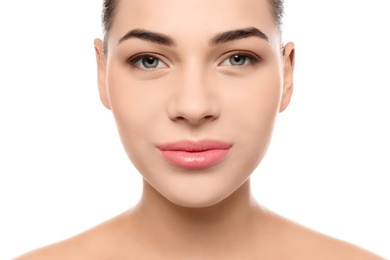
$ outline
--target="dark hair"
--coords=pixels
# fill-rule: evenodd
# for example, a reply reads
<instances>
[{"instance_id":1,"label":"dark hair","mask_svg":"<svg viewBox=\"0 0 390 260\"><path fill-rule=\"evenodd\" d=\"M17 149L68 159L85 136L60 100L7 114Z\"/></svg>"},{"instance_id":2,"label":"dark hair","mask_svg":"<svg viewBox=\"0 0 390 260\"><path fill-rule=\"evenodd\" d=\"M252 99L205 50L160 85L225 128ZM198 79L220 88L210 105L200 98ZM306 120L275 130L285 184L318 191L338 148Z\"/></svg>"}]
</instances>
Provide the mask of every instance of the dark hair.
<instances>
[{"instance_id":1,"label":"dark hair","mask_svg":"<svg viewBox=\"0 0 390 260\"><path fill-rule=\"evenodd\" d=\"M268 0L271 7L271 11L275 22L280 32L281 32L284 13L284 0Z\"/></svg>"},{"instance_id":2,"label":"dark hair","mask_svg":"<svg viewBox=\"0 0 390 260\"><path fill-rule=\"evenodd\" d=\"M103 4L102 19L102 24L104 40L104 53L106 53L107 49L108 35L112 25L114 16L117 9L118 1L120 0L104 0Z\"/></svg>"},{"instance_id":3,"label":"dark hair","mask_svg":"<svg viewBox=\"0 0 390 260\"><path fill-rule=\"evenodd\" d=\"M104 52L106 53L107 49L107 45L108 35L112 25L116 10L118 9L118 1L121 1L119 0L104 0L103 4L102 19L102 23L104 38ZM279 31L281 31L283 15L284 15L284 0L268 0L270 4L272 14Z\"/></svg>"}]
</instances>

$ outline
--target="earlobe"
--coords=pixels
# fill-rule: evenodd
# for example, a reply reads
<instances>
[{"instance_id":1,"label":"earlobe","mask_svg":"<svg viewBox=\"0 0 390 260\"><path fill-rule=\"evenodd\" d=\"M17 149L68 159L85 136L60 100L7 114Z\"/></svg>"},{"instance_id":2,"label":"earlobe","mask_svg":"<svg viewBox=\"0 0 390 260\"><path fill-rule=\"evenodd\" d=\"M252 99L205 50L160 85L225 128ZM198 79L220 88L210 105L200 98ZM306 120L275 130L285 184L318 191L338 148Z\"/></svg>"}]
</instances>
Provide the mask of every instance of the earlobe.
<instances>
[{"instance_id":1,"label":"earlobe","mask_svg":"<svg viewBox=\"0 0 390 260\"><path fill-rule=\"evenodd\" d=\"M279 112L281 112L285 110L289 104L290 102L293 90L293 77L295 62L295 48L293 43L289 42L290 43L287 43L283 49L284 68L283 73L284 80L283 83L283 91L281 103Z\"/></svg>"},{"instance_id":2,"label":"earlobe","mask_svg":"<svg viewBox=\"0 0 390 260\"><path fill-rule=\"evenodd\" d=\"M107 109L111 109L110 103L109 102L107 90L106 85L106 59L103 46L104 42L100 39L95 39L94 42L95 51L97 66L97 74L98 86L100 98L103 104Z\"/></svg>"}]
</instances>

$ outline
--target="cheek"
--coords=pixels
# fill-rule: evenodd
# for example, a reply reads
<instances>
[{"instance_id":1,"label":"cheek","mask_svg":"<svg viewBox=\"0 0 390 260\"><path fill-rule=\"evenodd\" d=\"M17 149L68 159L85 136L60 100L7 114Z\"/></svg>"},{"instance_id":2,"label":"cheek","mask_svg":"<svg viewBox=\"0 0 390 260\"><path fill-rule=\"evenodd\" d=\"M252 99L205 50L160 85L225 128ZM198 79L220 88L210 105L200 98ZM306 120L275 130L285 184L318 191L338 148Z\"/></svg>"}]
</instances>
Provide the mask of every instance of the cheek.
<instances>
[{"instance_id":1,"label":"cheek","mask_svg":"<svg viewBox=\"0 0 390 260\"><path fill-rule=\"evenodd\" d=\"M107 78L108 94L112 112L114 116L121 139L128 153L132 151L133 147L137 147L136 143L144 140L151 133L155 130L159 123L157 119L161 118L160 114L164 112L161 106L161 95L155 91L154 86L144 82L131 79L126 71L120 69L114 68L112 70L113 73L109 74Z\"/></svg>"},{"instance_id":2,"label":"cheek","mask_svg":"<svg viewBox=\"0 0 390 260\"><path fill-rule=\"evenodd\" d=\"M277 70L269 70L243 82L242 87L233 92L230 93L225 106L229 111L228 112L236 122L234 125L238 127L241 132L255 134L262 134L262 132L271 130L274 122L279 110L282 90L281 78Z\"/></svg>"},{"instance_id":3,"label":"cheek","mask_svg":"<svg viewBox=\"0 0 390 260\"><path fill-rule=\"evenodd\" d=\"M240 158L244 157L251 161L247 164L258 164L261 160L267 150L268 146L270 142L274 125L279 110L282 88L282 82L277 72L269 71L266 76L260 76L247 81L246 86L242 88L242 92L232 93L230 100L225 106L229 108L229 112L232 121L229 123L234 126L236 139L240 152Z\"/></svg>"}]
</instances>

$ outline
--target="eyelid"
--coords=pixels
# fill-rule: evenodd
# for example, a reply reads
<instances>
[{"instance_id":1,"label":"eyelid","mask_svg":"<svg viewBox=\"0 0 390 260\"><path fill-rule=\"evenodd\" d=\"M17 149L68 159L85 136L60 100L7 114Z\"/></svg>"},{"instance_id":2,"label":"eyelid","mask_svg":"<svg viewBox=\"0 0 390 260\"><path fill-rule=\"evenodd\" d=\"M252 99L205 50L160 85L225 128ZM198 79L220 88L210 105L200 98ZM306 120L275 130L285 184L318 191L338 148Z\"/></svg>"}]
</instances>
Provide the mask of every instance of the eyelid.
<instances>
[{"instance_id":1,"label":"eyelid","mask_svg":"<svg viewBox=\"0 0 390 260\"><path fill-rule=\"evenodd\" d=\"M236 55L241 55L248 58L252 64L256 64L262 61L261 57L251 52L238 50L236 51L232 51L228 52L223 55L224 58L223 59L218 65L219 66L232 66L234 65L222 65L222 64L233 56ZM244 67L249 65L244 65L242 66L234 66L236 67Z\"/></svg>"},{"instance_id":2,"label":"eyelid","mask_svg":"<svg viewBox=\"0 0 390 260\"><path fill-rule=\"evenodd\" d=\"M128 58L126 62L133 67L142 70L154 70L158 69L169 68L169 66L160 55L155 53L150 53L146 52L144 53L139 53ZM138 62L143 58L145 58L146 57L153 57L159 60L159 62L163 63L165 65L163 68L159 67L155 68L141 68L135 64Z\"/></svg>"}]
</instances>

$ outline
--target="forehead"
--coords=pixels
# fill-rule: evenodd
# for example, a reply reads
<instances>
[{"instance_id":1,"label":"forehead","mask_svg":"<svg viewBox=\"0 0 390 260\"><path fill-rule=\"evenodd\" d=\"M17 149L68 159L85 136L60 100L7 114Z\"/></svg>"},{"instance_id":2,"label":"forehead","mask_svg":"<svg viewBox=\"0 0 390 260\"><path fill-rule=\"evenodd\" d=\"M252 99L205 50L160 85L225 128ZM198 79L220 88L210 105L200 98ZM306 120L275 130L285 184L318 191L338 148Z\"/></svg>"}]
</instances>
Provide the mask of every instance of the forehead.
<instances>
[{"instance_id":1,"label":"forehead","mask_svg":"<svg viewBox=\"0 0 390 260\"><path fill-rule=\"evenodd\" d=\"M118 39L129 30L139 28L160 32L170 35L174 38L187 37L193 38L202 37L220 32L239 28L256 27L272 37L277 31L268 0L119 0L116 15L114 18L110 33L112 37Z\"/></svg>"}]
</instances>

